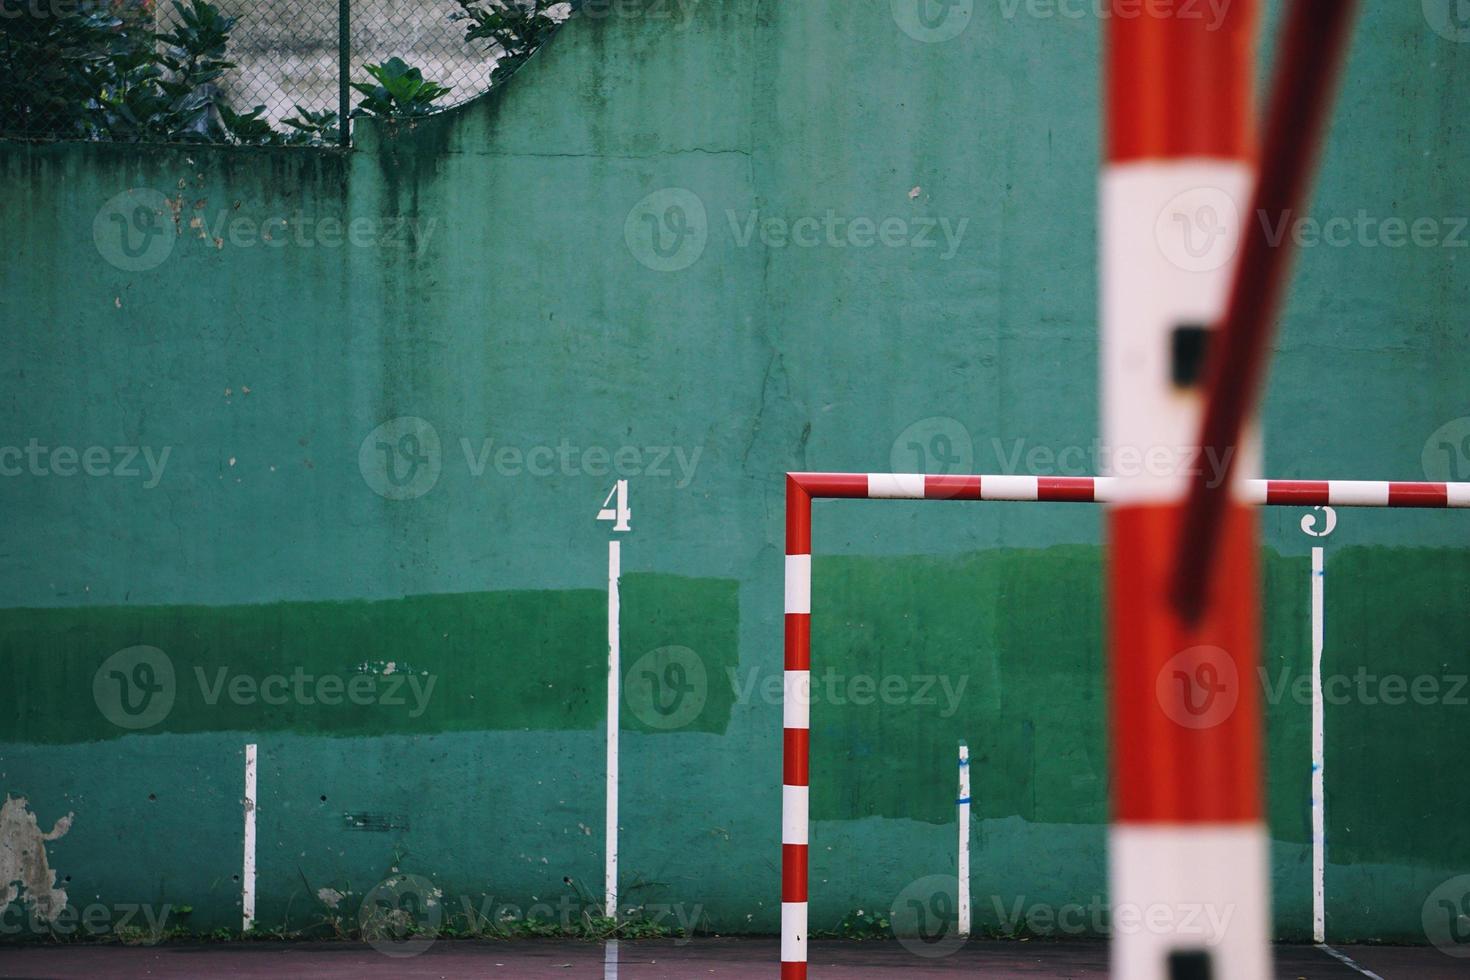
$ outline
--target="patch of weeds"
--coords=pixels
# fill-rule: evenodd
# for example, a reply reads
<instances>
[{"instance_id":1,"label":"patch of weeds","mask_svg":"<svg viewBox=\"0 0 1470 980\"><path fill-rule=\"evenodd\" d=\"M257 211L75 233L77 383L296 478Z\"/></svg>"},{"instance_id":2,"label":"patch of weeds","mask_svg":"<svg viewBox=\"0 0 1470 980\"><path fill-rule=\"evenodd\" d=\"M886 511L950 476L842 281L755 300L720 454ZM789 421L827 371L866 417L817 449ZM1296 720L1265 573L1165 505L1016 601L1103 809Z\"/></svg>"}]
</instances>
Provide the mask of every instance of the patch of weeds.
<instances>
[{"instance_id":1,"label":"patch of weeds","mask_svg":"<svg viewBox=\"0 0 1470 980\"><path fill-rule=\"evenodd\" d=\"M860 908L849 912L834 929L811 932L812 938L826 938L859 941L870 940L888 940L894 937L890 921L886 915L874 915Z\"/></svg>"}]
</instances>

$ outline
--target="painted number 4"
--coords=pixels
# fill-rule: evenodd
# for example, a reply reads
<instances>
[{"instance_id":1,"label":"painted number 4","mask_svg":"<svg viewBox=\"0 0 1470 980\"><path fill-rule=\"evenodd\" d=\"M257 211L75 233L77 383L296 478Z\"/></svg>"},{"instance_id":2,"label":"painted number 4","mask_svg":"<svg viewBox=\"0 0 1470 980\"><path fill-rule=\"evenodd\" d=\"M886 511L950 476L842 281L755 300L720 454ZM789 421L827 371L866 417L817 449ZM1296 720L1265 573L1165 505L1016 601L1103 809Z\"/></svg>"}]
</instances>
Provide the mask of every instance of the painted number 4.
<instances>
[{"instance_id":1,"label":"painted number 4","mask_svg":"<svg viewBox=\"0 0 1470 980\"><path fill-rule=\"evenodd\" d=\"M628 502L628 480L619 480L603 502L603 509L597 514L597 520L614 522L613 532L629 532L631 513Z\"/></svg>"}]
</instances>

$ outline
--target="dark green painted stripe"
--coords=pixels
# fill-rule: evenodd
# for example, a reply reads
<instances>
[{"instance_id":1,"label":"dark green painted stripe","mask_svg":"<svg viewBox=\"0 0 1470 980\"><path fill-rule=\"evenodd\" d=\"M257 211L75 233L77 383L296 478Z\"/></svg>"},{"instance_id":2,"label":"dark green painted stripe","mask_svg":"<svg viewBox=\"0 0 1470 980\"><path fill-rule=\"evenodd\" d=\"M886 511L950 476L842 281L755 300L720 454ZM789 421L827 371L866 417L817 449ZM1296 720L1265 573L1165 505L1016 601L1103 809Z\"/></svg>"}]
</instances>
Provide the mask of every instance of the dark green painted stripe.
<instances>
[{"instance_id":1,"label":"dark green painted stripe","mask_svg":"<svg viewBox=\"0 0 1470 980\"><path fill-rule=\"evenodd\" d=\"M970 743L976 819L1017 815L1031 822L1105 823L1107 811L1106 673L1102 650L1102 549L1071 546L1038 550L998 550L958 557L817 557L814 566L813 658L812 816L819 821L895 816L939 824L953 821L954 748L961 737ZM1350 547L1329 552L1326 673L1353 685L1345 701L1327 706L1328 812L1335 860L1408 861L1431 845L1385 832L1390 827L1422 826L1436 853L1470 858L1470 836L1443 787L1453 776L1447 747L1470 742L1470 708L1463 706L1470 690L1454 690L1470 667L1461 601L1470 585L1470 557L1460 551ZM1264 650L1256 682L1265 707L1269 813L1276 838L1309 841L1310 703L1309 560L1268 551L1262 553ZM1391 680L1387 692L1405 703L1386 704L1380 689L1388 675L1403 676L1408 696ZM1414 679L1439 701L1413 705ZM1359 695L1356 677L1367 673L1367 699Z\"/></svg>"},{"instance_id":2,"label":"dark green painted stripe","mask_svg":"<svg viewBox=\"0 0 1470 980\"><path fill-rule=\"evenodd\" d=\"M1070 823L1102 821L1105 813L1106 775L1101 666L1100 549L1068 546L1041 550L990 551L960 557L816 558L813 589L823 597L813 610L812 813L819 820L888 816L942 823L953 821L955 752L958 739L967 739L971 747L976 818L1018 814L1029 820Z\"/></svg>"},{"instance_id":3,"label":"dark green painted stripe","mask_svg":"<svg viewBox=\"0 0 1470 980\"><path fill-rule=\"evenodd\" d=\"M606 596L599 589L416 596L390 601L284 603L225 607L175 606L0 610L0 649L11 678L0 692L0 741L73 744L137 732L277 731L338 736L516 729L571 730L598 728L605 714ZM699 651L715 677L735 658L738 621L735 582L634 574L624 577L625 609L639 610L625 621L624 657L675 644ZM721 732L728 722L731 700L717 688L683 728Z\"/></svg>"},{"instance_id":4,"label":"dark green painted stripe","mask_svg":"<svg viewBox=\"0 0 1470 980\"><path fill-rule=\"evenodd\" d=\"M1464 745L1470 744L1470 622L1465 601L1470 592L1470 555L1463 550L1363 547L1328 553L1324 674L1329 858L1334 865L1389 862L1424 863L1427 856L1440 868L1470 864L1470 825L1464 818L1462 761Z\"/></svg>"},{"instance_id":5,"label":"dark green painted stripe","mask_svg":"<svg viewBox=\"0 0 1470 980\"><path fill-rule=\"evenodd\" d=\"M652 733L682 731L723 732L728 724L737 694L727 679L738 663L738 584L735 580L687 579L674 576L649 574L626 577L622 588L623 728Z\"/></svg>"}]
</instances>

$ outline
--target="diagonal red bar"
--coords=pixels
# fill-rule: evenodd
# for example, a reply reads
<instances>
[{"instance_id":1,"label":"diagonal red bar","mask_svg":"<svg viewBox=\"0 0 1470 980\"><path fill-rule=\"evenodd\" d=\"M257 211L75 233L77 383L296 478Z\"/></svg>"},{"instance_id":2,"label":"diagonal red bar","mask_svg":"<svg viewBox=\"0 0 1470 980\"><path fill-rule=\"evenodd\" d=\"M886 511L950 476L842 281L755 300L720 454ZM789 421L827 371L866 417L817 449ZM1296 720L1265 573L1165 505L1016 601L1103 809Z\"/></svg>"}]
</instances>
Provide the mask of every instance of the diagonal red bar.
<instances>
[{"instance_id":1,"label":"diagonal red bar","mask_svg":"<svg viewBox=\"0 0 1470 980\"><path fill-rule=\"evenodd\" d=\"M1290 235L1273 245L1266 234L1282 218L1298 211L1303 201L1333 92L1335 78L1348 42L1357 0L1293 0L1278 60L1262 155L1262 172L1242 234L1242 249L1216 351L1209 358L1209 375L1200 445L1226 463L1224 472L1213 479L1202 471L1189 490L1171 576L1171 598L1177 612L1191 622L1199 617L1211 577L1240 434L1256 399L1280 296L1288 276L1292 247Z\"/></svg>"}]
</instances>

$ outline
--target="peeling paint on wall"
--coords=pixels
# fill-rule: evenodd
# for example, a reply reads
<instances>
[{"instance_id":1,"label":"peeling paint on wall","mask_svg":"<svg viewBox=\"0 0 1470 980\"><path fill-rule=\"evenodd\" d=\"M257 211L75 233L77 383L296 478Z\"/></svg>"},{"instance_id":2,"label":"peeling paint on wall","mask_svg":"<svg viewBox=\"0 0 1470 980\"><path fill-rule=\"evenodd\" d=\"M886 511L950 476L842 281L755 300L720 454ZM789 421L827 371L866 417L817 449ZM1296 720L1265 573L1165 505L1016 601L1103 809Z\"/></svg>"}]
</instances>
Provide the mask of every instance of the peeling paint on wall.
<instances>
[{"instance_id":1,"label":"peeling paint on wall","mask_svg":"<svg viewBox=\"0 0 1470 980\"><path fill-rule=\"evenodd\" d=\"M0 910L18 899L28 904L39 920L52 922L66 906L67 895L64 889L56 888L56 873L50 869L44 843L61 838L70 830L74 814L70 813L58 820L49 833L41 833L35 814L29 811L27 798L8 796L0 811Z\"/></svg>"}]
</instances>

